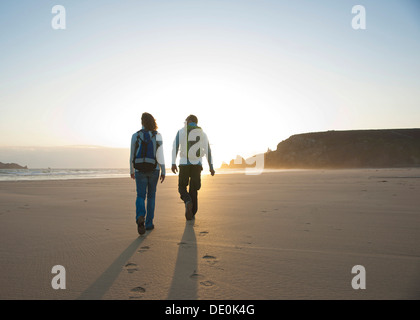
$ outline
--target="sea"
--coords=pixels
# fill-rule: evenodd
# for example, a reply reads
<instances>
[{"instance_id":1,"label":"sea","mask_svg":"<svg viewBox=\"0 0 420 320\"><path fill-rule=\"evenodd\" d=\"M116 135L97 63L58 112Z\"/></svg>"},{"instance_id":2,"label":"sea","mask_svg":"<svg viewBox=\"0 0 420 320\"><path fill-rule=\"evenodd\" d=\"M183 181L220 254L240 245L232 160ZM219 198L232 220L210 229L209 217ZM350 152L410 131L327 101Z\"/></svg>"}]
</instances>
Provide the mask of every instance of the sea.
<instances>
[{"instance_id":1,"label":"sea","mask_svg":"<svg viewBox=\"0 0 420 320\"><path fill-rule=\"evenodd\" d=\"M42 168L38 169L0 169L0 181L24 181L55 180L86 179L113 178L129 178L130 176L128 168L103 169L79 169L81 168L73 169ZM259 174L263 172L257 172L253 173L252 171L248 172L244 169L216 169L216 174ZM166 169L166 175L169 176L174 175L170 169ZM201 175L207 175L209 174L208 170L204 169ZM264 170L264 172L275 171L291 171L289 170Z\"/></svg>"},{"instance_id":2,"label":"sea","mask_svg":"<svg viewBox=\"0 0 420 320\"><path fill-rule=\"evenodd\" d=\"M58 180L81 179L112 178L130 177L128 168L116 169L60 169L42 168L40 169L0 169L0 181L17 181L40 180Z\"/></svg>"}]
</instances>

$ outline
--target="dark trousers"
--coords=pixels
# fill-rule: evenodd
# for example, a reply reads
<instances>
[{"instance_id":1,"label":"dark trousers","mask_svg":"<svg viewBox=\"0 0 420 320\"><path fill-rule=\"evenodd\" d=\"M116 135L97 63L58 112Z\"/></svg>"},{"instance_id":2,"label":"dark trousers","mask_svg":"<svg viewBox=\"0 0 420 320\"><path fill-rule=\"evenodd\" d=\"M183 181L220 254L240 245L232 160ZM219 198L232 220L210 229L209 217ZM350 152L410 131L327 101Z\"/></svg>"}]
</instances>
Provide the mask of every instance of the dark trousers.
<instances>
[{"instance_id":1,"label":"dark trousers","mask_svg":"<svg viewBox=\"0 0 420 320\"><path fill-rule=\"evenodd\" d=\"M193 214L195 215L198 209L198 191L201 187L201 177L202 165L180 165L179 168L179 173L178 190L180 194L181 199L185 202L192 201L193 205ZM187 193L187 186L189 186L189 189Z\"/></svg>"}]
</instances>

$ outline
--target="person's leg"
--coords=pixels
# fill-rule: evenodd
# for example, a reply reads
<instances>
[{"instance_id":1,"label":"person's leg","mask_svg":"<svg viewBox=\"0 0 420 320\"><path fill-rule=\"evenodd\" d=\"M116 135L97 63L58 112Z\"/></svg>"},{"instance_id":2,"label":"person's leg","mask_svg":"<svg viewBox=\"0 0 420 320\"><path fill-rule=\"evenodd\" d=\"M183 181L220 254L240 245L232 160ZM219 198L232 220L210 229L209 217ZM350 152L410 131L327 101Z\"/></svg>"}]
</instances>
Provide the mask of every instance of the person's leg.
<instances>
[{"instance_id":1,"label":"person's leg","mask_svg":"<svg viewBox=\"0 0 420 320\"><path fill-rule=\"evenodd\" d=\"M190 188L189 193L192 200L192 213L194 217L197 212L198 210L198 194L197 190L194 190Z\"/></svg>"},{"instance_id":2,"label":"person's leg","mask_svg":"<svg viewBox=\"0 0 420 320\"><path fill-rule=\"evenodd\" d=\"M191 197L187 191L187 186L189 185L190 175L190 165L185 165L183 166L179 166L178 190L181 198L184 202L185 203L191 201Z\"/></svg>"},{"instance_id":3,"label":"person's leg","mask_svg":"<svg viewBox=\"0 0 420 320\"><path fill-rule=\"evenodd\" d=\"M190 183L191 169L192 165L187 165L185 166L180 166L179 169L179 178L178 189L182 200L184 201L185 205L185 216L187 220L191 220L193 217L193 213L192 211L193 207L193 203L190 195L188 191L187 192L187 187Z\"/></svg>"},{"instance_id":4,"label":"person's leg","mask_svg":"<svg viewBox=\"0 0 420 320\"><path fill-rule=\"evenodd\" d=\"M194 216L197 213L198 209L198 190L200 190L201 186L201 175L202 167L198 165L194 165L191 169L191 177L189 189L189 194L192 200L193 203L192 212Z\"/></svg>"},{"instance_id":5,"label":"person's leg","mask_svg":"<svg viewBox=\"0 0 420 320\"><path fill-rule=\"evenodd\" d=\"M139 225L139 221L144 221L144 219L146 212L145 204L146 192L148 181L147 177L143 174L139 172L135 172L136 188L137 193L136 202L136 223L138 223L138 230L140 234L141 230L143 233L142 226L143 225Z\"/></svg>"},{"instance_id":6,"label":"person's leg","mask_svg":"<svg viewBox=\"0 0 420 320\"><path fill-rule=\"evenodd\" d=\"M156 191L159 175L159 170L154 170L152 173L148 174L147 200L147 211L145 225L146 229L153 227L153 223L155 207L155 203Z\"/></svg>"}]
</instances>

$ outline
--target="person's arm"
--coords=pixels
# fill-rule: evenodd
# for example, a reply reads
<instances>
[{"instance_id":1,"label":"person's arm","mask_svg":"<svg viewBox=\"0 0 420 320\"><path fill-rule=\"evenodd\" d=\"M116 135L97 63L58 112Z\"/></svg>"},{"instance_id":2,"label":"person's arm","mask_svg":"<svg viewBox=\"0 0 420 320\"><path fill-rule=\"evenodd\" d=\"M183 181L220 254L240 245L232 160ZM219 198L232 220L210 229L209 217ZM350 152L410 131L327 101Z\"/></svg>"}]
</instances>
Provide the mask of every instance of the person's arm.
<instances>
[{"instance_id":1,"label":"person's arm","mask_svg":"<svg viewBox=\"0 0 420 320\"><path fill-rule=\"evenodd\" d=\"M208 143L208 152L207 157L210 170L212 176L214 176L215 172L213 165L213 161L211 152L210 143Z\"/></svg>"},{"instance_id":2,"label":"person's arm","mask_svg":"<svg viewBox=\"0 0 420 320\"><path fill-rule=\"evenodd\" d=\"M204 138L205 138L204 142L207 148L206 149L206 157L208 162L209 168L210 171L212 176L214 176L215 172L213 165L213 161L211 149L210 144L208 140L208 138L206 134L204 132Z\"/></svg>"},{"instance_id":3,"label":"person's arm","mask_svg":"<svg viewBox=\"0 0 420 320\"><path fill-rule=\"evenodd\" d=\"M172 165L171 169L174 174L176 174L177 170L178 170L176 164L176 160L179 149L179 131L178 131L173 143L172 154Z\"/></svg>"},{"instance_id":4,"label":"person's arm","mask_svg":"<svg viewBox=\"0 0 420 320\"><path fill-rule=\"evenodd\" d=\"M156 137L156 141L159 142L159 146L157 148L156 155L156 159L159 165L161 172L161 177L160 175L161 182L163 182L165 178L166 174L165 163L163 145L163 141L162 137L160 133L158 133Z\"/></svg>"},{"instance_id":5,"label":"person's arm","mask_svg":"<svg viewBox=\"0 0 420 320\"><path fill-rule=\"evenodd\" d=\"M132 179L136 178L134 176L135 170L133 164L134 155L136 142L137 138L137 133L134 133L131 140L130 153L130 164L129 162L130 168L130 175Z\"/></svg>"}]
</instances>

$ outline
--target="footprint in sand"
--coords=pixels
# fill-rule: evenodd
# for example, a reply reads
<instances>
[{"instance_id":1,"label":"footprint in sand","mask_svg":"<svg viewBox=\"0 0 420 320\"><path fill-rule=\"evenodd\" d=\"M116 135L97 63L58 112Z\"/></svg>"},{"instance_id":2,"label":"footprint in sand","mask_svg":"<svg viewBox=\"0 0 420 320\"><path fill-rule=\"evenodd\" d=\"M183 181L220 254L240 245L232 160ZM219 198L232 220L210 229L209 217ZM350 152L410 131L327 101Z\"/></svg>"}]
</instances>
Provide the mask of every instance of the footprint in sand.
<instances>
[{"instance_id":1,"label":"footprint in sand","mask_svg":"<svg viewBox=\"0 0 420 320\"><path fill-rule=\"evenodd\" d=\"M204 277L205 276L197 273L196 272L195 270L192 275L191 274L190 279L194 280L203 279Z\"/></svg>"},{"instance_id":2,"label":"footprint in sand","mask_svg":"<svg viewBox=\"0 0 420 320\"><path fill-rule=\"evenodd\" d=\"M216 257L214 256L208 255L206 255L201 258L206 259L216 259Z\"/></svg>"},{"instance_id":3,"label":"footprint in sand","mask_svg":"<svg viewBox=\"0 0 420 320\"><path fill-rule=\"evenodd\" d=\"M181 248L186 249L193 247L193 245L189 243L185 242L179 242L178 244Z\"/></svg>"},{"instance_id":4,"label":"footprint in sand","mask_svg":"<svg viewBox=\"0 0 420 320\"><path fill-rule=\"evenodd\" d=\"M219 269L224 270L221 268L216 267L216 264L218 264L218 262L219 262L215 256L207 255L206 255L202 257L203 259L207 260L208 265L215 267Z\"/></svg>"},{"instance_id":5,"label":"footprint in sand","mask_svg":"<svg viewBox=\"0 0 420 320\"><path fill-rule=\"evenodd\" d=\"M213 286L214 284L214 282L207 280L208 281L204 281L200 282L200 285L207 287Z\"/></svg>"},{"instance_id":6,"label":"footprint in sand","mask_svg":"<svg viewBox=\"0 0 420 320\"><path fill-rule=\"evenodd\" d=\"M148 246L144 246L140 248L141 249L137 251L140 253L145 252L149 250L151 248Z\"/></svg>"},{"instance_id":7,"label":"footprint in sand","mask_svg":"<svg viewBox=\"0 0 420 320\"><path fill-rule=\"evenodd\" d=\"M130 262L126 264L125 267L133 267L138 266L134 263L132 263Z\"/></svg>"},{"instance_id":8,"label":"footprint in sand","mask_svg":"<svg viewBox=\"0 0 420 320\"><path fill-rule=\"evenodd\" d=\"M203 275L196 273L196 271L195 269L193 273L190 277L190 279L195 280L201 280L205 278L204 275ZM200 281L200 285L208 287L215 285L213 284L215 283L209 280L207 280L205 281Z\"/></svg>"},{"instance_id":9,"label":"footprint in sand","mask_svg":"<svg viewBox=\"0 0 420 320\"><path fill-rule=\"evenodd\" d=\"M217 260L210 260L206 262L208 263L208 265L215 267L216 267L216 263L217 265L219 261ZM218 267L218 269L224 270L223 269L223 268Z\"/></svg>"},{"instance_id":10,"label":"footprint in sand","mask_svg":"<svg viewBox=\"0 0 420 320\"><path fill-rule=\"evenodd\" d=\"M199 233L199 236L205 236L210 232L206 231L203 231Z\"/></svg>"},{"instance_id":11,"label":"footprint in sand","mask_svg":"<svg viewBox=\"0 0 420 320\"><path fill-rule=\"evenodd\" d=\"M146 291L146 289L140 286L139 286L137 287L136 287L130 290L131 292L138 293L145 293Z\"/></svg>"},{"instance_id":12,"label":"footprint in sand","mask_svg":"<svg viewBox=\"0 0 420 320\"><path fill-rule=\"evenodd\" d=\"M126 264L125 267L128 273L132 273L138 271L137 264L129 262L129 263Z\"/></svg>"}]
</instances>

